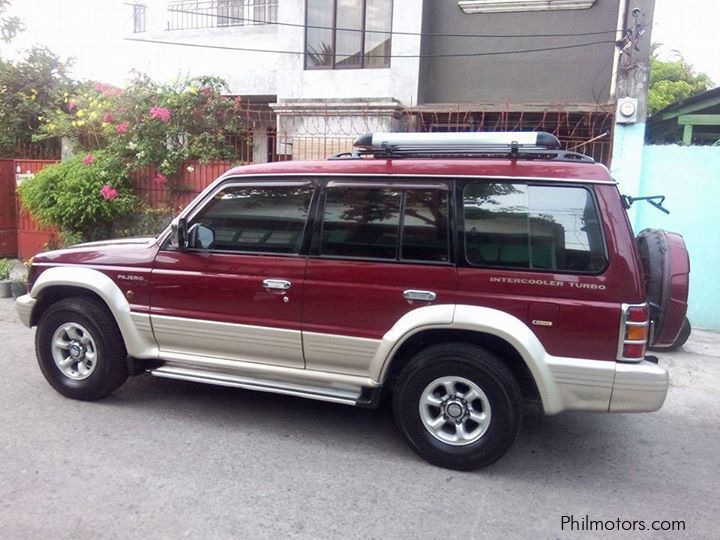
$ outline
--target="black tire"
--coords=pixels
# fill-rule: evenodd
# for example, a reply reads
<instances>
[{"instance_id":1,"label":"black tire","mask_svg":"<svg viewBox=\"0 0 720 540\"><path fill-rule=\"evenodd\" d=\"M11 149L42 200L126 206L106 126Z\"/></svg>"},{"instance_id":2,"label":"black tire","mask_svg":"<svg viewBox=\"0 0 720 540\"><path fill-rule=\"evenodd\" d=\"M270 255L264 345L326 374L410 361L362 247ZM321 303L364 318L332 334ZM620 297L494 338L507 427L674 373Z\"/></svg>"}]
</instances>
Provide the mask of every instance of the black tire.
<instances>
[{"instance_id":1,"label":"black tire","mask_svg":"<svg viewBox=\"0 0 720 540\"><path fill-rule=\"evenodd\" d=\"M127 355L123 339L115 320L104 305L92 299L77 297L60 300L49 307L43 314L39 322L36 334L36 353L41 371L51 386L60 393L70 398L81 400L96 400L107 396L124 383L128 376ZM73 323L85 329L94 343L95 355L93 369L86 379L77 380L64 373L54 359L52 348L53 337L56 331L68 323Z\"/></svg>"},{"instance_id":2,"label":"black tire","mask_svg":"<svg viewBox=\"0 0 720 540\"><path fill-rule=\"evenodd\" d=\"M676 350L682 347L686 343L690 336L692 332L692 328L689 319L685 318L683 325L679 334L677 338L673 344L672 350Z\"/></svg>"},{"instance_id":3,"label":"black tire","mask_svg":"<svg viewBox=\"0 0 720 540\"><path fill-rule=\"evenodd\" d=\"M680 349L687 341L692 333L692 329L690 321L686 317L683 324L683 325L678 336L675 341L671 346L667 347L651 347L652 350L672 352Z\"/></svg>"},{"instance_id":4,"label":"black tire","mask_svg":"<svg viewBox=\"0 0 720 540\"><path fill-rule=\"evenodd\" d=\"M506 453L516 438L522 423L522 394L512 372L494 355L481 347L460 343L446 343L427 348L416 355L402 371L394 387L393 408L396 422L415 452L431 463L446 468L458 470L473 470L492 464ZM440 440L426 428L420 414L420 400L425 389L440 377L460 377L472 382L482 390L489 403L491 413L489 424L479 439L461 446L452 445Z\"/></svg>"}]
</instances>

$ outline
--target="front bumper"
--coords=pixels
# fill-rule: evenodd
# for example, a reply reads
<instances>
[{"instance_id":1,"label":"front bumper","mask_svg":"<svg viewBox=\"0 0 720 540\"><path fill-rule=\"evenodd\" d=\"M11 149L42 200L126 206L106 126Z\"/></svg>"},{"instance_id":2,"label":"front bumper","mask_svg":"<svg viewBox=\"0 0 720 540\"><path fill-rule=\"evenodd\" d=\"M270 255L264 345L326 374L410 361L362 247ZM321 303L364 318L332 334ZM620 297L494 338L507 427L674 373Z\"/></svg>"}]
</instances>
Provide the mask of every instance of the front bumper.
<instances>
[{"instance_id":1,"label":"front bumper","mask_svg":"<svg viewBox=\"0 0 720 540\"><path fill-rule=\"evenodd\" d=\"M21 296L16 299L16 309L19 317L22 323L27 327L31 327L31 317L33 309L36 303L36 299L29 294L26 294Z\"/></svg>"}]
</instances>

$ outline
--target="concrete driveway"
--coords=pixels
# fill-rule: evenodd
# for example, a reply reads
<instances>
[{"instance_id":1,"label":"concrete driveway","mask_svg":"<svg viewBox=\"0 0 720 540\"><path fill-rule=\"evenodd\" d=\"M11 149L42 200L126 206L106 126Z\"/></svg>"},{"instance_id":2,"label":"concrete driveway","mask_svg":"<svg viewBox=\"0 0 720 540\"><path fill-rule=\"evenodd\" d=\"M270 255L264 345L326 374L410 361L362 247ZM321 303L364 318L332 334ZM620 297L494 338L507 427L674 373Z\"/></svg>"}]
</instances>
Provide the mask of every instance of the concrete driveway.
<instances>
[{"instance_id":1,"label":"concrete driveway","mask_svg":"<svg viewBox=\"0 0 720 540\"><path fill-rule=\"evenodd\" d=\"M462 473L432 467L414 455L394 427L389 407L371 411L299 399L146 377L134 378L107 400L88 404L63 398L48 386L35 363L32 332L17 321L12 300L0 300L0 457L0 538L58 538L264 538L282 536L308 538L592 538L604 536L642 538L717 538L720 484L720 345L717 334L696 332L683 352L663 354L660 361L671 368L671 390L663 410L654 414L620 415L568 413L547 419L530 413L515 446L499 463L478 472ZM581 532L585 518L598 521L644 521L645 532ZM684 521L684 532L649 531L653 521ZM578 523L575 533L568 530L570 515Z\"/></svg>"}]
</instances>

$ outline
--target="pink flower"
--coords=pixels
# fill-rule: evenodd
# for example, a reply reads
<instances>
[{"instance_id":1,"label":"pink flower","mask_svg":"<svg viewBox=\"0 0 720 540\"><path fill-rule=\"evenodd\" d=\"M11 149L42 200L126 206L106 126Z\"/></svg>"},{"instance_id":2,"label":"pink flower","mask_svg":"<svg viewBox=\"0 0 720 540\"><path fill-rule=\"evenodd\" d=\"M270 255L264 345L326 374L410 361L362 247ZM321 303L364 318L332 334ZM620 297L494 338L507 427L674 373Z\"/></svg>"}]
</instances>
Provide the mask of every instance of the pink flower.
<instances>
[{"instance_id":1,"label":"pink flower","mask_svg":"<svg viewBox=\"0 0 720 540\"><path fill-rule=\"evenodd\" d=\"M152 107L150 110L151 117L159 120L165 123L169 122L171 118L171 112L169 109L162 107Z\"/></svg>"},{"instance_id":2,"label":"pink flower","mask_svg":"<svg viewBox=\"0 0 720 540\"><path fill-rule=\"evenodd\" d=\"M114 118L112 114L110 113L104 113L103 118L103 122L106 123L112 123L114 120Z\"/></svg>"},{"instance_id":3,"label":"pink flower","mask_svg":"<svg viewBox=\"0 0 720 540\"><path fill-rule=\"evenodd\" d=\"M83 163L86 165L92 165L95 161L95 157L91 154L87 154L83 159Z\"/></svg>"},{"instance_id":4,"label":"pink flower","mask_svg":"<svg viewBox=\"0 0 720 540\"><path fill-rule=\"evenodd\" d=\"M164 175L160 173L159 173L154 177L153 181L158 185L165 185L169 179Z\"/></svg>"},{"instance_id":5,"label":"pink flower","mask_svg":"<svg viewBox=\"0 0 720 540\"><path fill-rule=\"evenodd\" d=\"M77 107L77 103L74 101L70 101L68 104L68 109L70 112L74 111Z\"/></svg>"},{"instance_id":6,"label":"pink flower","mask_svg":"<svg viewBox=\"0 0 720 540\"><path fill-rule=\"evenodd\" d=\"M105 200L115 200L118 196L118 191L114 188L109 185L104 185L100 192L102 196Z\"/></svg>"},{"instance_id":7,"label":"pink flower","mask_svg":"<svg viewBox=\"0 0 720 540\"><path fill-rule=\"evenodd\" d=\"M120 134L124 134L128 132L129 127L127 123L128 122L123 122L119 124L118 124L115 129L116 133Z\"/></svg>"}]
</instances>

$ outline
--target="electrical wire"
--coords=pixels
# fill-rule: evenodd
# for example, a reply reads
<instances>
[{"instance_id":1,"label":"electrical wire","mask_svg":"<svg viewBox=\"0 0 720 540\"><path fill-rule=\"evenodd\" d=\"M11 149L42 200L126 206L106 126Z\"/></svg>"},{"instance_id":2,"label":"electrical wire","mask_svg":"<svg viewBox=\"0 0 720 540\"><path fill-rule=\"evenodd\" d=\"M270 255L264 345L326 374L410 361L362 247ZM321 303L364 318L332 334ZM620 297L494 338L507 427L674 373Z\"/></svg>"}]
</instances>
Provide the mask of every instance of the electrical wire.
<instances>
[{"instance_id":1,"label":"electrical wire","mask_svg":"<svg viewBox=\"0 0 720 540\"><path fill-rule=\"evenodd\" d=\"M366 58L445 58L468 57L478 57L555 51L586 47L598 45L616 44L616 40L605 40L578 44L507 51L493 51L469 53L412 54L396 55L392 54L386 55L362 55ZM300 55L311 54L313 52L250 48L190 43L128 37L123 39L129 41L209 49L264 53ZM334 53L336 57L351 57L359 53L348 54Z\"/></svg>"},{"instance_id":2,"label":"electrical wire","mask_svg":"<svg viewBox=\"0 0 720 540\"><path fill-rule=\"evenodd\" d=\"M354 32L390 35L397 35L431 37L486 38L542 38L594 36L609 34L617 34L617 29L602 31L549 34L476 34L456 33L452 34L383 30L373 30L304 24L298 23L281 22L247 18L215 13L209 13L169 8L168 12L201 16L216 19L240 21L257 25L270 25L310 29L331 30L345 32Z\"/></svg>"}]
</instances>

